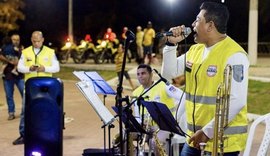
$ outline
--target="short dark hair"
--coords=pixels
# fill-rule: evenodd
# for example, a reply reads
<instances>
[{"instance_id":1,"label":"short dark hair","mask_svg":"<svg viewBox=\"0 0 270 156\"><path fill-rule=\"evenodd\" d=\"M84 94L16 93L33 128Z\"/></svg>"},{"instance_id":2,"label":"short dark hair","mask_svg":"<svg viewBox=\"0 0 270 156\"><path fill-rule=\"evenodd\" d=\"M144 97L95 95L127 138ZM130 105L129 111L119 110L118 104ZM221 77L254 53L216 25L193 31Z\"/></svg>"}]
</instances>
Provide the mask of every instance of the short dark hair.
<instances>
[{"instance_id":1,"label":"short dark hair","mask_svg":"<svg viewBox=\"0 0 270 156\"><path fill-rule=\"evenodd\" d=\"M152 67L151 69L150 65L145 64L141 64L136 68L138 69L142 68L146 68L149 73L152 73Z\"/></svg>"},{"instance_id":2,"label":"short dark hair","mask_svg":"<svg viewBox=\"0 0 270 156\"><path fill-rule=\"evenodd\" d=\"M229 12L226 6L220 3L214 2L204 2L200 7L201 10L206 10L204 17L205 17L206 22L208 22L213 21L218 31L218 32L222 33L226 33L227 31L227 24L229 17Z\"/></svg>"}]
</instances>

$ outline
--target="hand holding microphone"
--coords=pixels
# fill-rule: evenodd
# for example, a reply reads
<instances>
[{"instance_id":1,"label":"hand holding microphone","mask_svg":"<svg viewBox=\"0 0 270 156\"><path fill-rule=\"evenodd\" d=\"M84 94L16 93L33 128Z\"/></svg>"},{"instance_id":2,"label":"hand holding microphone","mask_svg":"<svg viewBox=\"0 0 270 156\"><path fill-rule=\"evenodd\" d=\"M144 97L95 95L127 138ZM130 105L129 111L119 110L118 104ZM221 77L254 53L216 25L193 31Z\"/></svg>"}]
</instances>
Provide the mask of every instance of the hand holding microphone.
<instances>
[{"instance_id":1,"label":"hand holding microphone","mask_svg":"<svg viewBox=\"0 0 270 156\"><path fill-rule=\"evenodd\" d=\"M175 44L177 44L177 43L182 41L183 40L191 33L191 28L190 31L188 33L184 34L183 35L183 30L188 29L183 25L181 26L173 27L169 30L173 33L173 36L170 36L167 38L168 42Z\"/></svg>"},{"instance_id":2,"label":"hand holding microphone","mask_svg":"<svg viewBox=\"0 0 270 156\"><path fill-rule=\"evenodd\" d=\"M171 31L167 31L169 32L160 33L162 32L158 33L157 33L156 37L158 38L163 37L174 36L174 33ZM181 35L186 36L188 36L192 31L190 27L185 27L181 29L183 30L179 32L181 32Z\"/></svg>"},{"instance_id":3,"label":"hand holding microphone","mask_svg":"<svg viewBox=\"0 0 270 156\"><path fill-rule=\"evenodd\" d=\"M190 27L186 27L183 25L179 26L170 28L171 29L167 32L163 33L159 33L158 32L157 37L165 37L166 35L168 42L169 42L173 44L178 44L176 43L180 42L186 38L192 31Z\"/></svg>"}]
</instances>

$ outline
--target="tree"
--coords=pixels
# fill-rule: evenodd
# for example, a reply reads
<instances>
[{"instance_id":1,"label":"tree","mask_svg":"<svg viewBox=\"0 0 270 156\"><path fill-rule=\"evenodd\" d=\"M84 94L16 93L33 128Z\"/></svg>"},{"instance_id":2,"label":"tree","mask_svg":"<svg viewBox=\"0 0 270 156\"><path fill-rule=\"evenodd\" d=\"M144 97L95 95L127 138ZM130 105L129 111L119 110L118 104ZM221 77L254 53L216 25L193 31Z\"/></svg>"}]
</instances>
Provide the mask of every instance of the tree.
<instances>
[{"instance_id":1,"label":"tree","mask_svg":"<svg viewBox=\"0 0 270 156\"><path fill-rule=\"evenodd\" d=\"M7 35L10 31L17 30L19 29L19 25L16 22L19 20L24 20L25 18L25 17L21 10L24 6L24 2L21 0L0 0L0 32L4 34L5 35Z\"/></svg>"}]
</instances>

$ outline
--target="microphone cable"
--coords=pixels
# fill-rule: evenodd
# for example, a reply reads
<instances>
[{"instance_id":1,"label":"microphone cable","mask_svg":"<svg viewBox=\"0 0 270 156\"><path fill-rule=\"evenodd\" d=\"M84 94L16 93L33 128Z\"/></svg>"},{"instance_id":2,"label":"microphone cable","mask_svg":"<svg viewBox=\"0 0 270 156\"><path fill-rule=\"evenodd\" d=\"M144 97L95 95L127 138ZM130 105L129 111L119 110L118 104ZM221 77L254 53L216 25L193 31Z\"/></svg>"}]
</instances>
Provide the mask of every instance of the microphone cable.
<instances>
[{"instance_id":1,"label":"microphone cable","mask_svg":"<svg viewBox=\"0 0 270 156\"><path fill-rule=\"evenodd\" d=\"M185 51L184 56L185 54L184 59L184 79L185 83L183 89L183 91L179 100L178 105L177 107L175 117L178 124L179 122L177 117L178 115L178 111L180 107L181 102L183 99L184 94L186 91L186 56L187 58L186 54L188 49L187 40L186 38L188 37L184 35L186 34L182 34L182 35L184 38L184 53ZM190 139L190 137L187 133L183 131L184 135L189 137ZM184 103L183 103L184 105L186 104ZM184 110L185 112L187 111L185 110Z\"/></svg>"}]
</instances>

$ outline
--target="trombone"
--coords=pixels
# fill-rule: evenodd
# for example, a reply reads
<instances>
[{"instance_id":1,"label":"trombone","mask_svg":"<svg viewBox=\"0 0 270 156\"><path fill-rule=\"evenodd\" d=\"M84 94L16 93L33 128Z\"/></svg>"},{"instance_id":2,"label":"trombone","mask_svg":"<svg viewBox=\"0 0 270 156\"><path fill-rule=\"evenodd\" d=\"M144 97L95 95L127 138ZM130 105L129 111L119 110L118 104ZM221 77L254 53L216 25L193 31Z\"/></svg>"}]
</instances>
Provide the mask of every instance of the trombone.
<instances>
[{"instance_id":1,"label":"trombone","mask_svg":"<svg viewBox=\"0 0 270 156\"><path fill-rule=\"evenodd\" d=\"M224 131L228 124L229 111L230 99L231 82L232 76L232 67L231 65L227 65L225 68L223 76L223 82L218 86L216 103L215 121L214 134L213 141L213 145L212 156L216 156L218 155L218 149L220 150L219 153L221 156L224 154L224 141L226 138L226 136L224 136Z\"/></svg>"},{"instance_id":2,"label":"trombone","mask_svg":"<svg viewBox=\"0 0 270 156\"><path fill-rule=\"evenodd\" d=\"M230 99L231 84L232 76L232 66L230 65L226 65L223 75L223 82L219 84L217 91L216 100L216 104L214 129L213 143L212 156L223 156L224 154L224 141L226 138L226 136L224 136L224 131L228 124L229 111ZM204 149L206 145L206 143L200 143L201 152L201 156L205 155L204 154Z\"/></svg>"}]
</instances>

